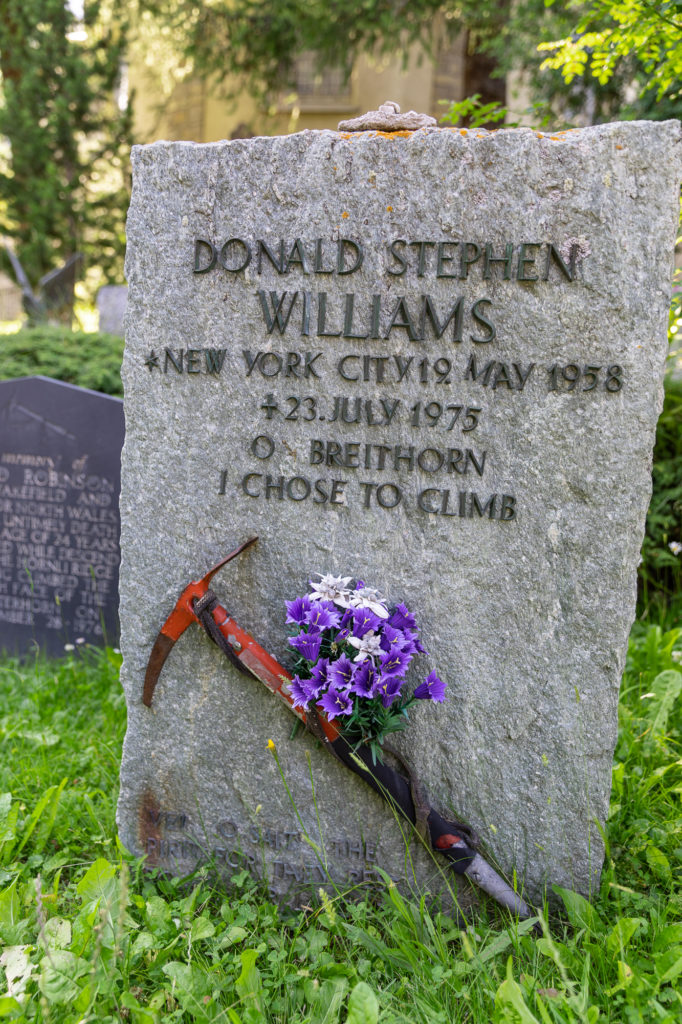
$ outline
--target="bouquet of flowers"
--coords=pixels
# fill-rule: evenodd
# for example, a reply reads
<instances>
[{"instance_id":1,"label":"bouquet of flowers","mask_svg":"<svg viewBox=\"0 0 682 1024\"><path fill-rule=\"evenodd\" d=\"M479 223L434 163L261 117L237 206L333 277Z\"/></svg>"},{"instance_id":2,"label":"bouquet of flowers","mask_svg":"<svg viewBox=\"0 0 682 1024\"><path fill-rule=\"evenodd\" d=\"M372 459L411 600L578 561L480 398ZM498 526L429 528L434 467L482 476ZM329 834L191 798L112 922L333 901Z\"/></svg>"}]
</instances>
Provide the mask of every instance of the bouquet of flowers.
<instances>
[{"instance_id":1,"label":"bouquet of flowers","mask_svg":"<svg viewBox=\"0 0 682 1024\"><path fill-rule=\"evenodd\" d=\"M374 761L381 760L381 746L386 735L406 728L408 708L417 700L443 701L446 685L433 671L411 694L404 692L406 671L416 653L426 653L419 640L416 619L402 602L391 611L375 589L367 587L361 579L353 587L351 577L320 576L318 584L311 581L311 592L286 603L286 622L293 627L289 642L296 656L291 691L295 706L308 710L312 705L320 709L329 720L338 719L343 735L356 745L363 743L370 747Z\"/></svg>"}]
</instances>

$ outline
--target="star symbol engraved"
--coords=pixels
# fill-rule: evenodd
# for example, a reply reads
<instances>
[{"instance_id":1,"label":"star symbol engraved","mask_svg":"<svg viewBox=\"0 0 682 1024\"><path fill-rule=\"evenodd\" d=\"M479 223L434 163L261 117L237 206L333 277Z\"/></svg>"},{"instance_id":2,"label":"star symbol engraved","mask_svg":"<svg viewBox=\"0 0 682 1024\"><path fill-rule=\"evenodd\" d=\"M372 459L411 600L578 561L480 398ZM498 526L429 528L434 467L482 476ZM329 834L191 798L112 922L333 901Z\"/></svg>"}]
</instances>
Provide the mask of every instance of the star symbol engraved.
<instances>
[{"instance_id":1,"label":"star symbol engraved","mask_svg":"<svg viewBox=\"0 0 682 1024\"><path fill-rule=\"evenodd\" d=\"M150 372L155 368L160 369L159 358L153 350L151 350L148 357L145 361L145 365L149 368Z\"/></svg>"}]
</instances>

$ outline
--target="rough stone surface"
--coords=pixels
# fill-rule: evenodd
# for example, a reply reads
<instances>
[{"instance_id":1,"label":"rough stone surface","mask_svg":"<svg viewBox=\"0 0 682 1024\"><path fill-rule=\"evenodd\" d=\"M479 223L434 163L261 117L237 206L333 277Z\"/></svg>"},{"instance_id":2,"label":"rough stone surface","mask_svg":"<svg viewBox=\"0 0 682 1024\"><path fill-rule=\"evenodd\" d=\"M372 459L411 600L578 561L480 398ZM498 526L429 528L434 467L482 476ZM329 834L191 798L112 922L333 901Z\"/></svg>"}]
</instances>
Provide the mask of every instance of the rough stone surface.
<instances>
[{"instance_id":1,"label":"rough stone surface","mask_svg":"<svg viewBox=\"0 0 682 1024\"><path fill-rule=\"evenodd\" d=\"M315 841L335 878L359 878L376 863L398 878L411 876L397 824L378 799L304 735L289 738L293 719L260 685L236 674L198 631L187 631L166 662L151 710L140 704L145 667L154 638L183 586L255 531L260 542L216 578L216 590L237 621L283 662L287 656L283 601L301 593L316 570L360 577L418 614L430 656L421 658L421 677L434 667L450 686L442 706L417 706L401 743L440 810L454 809L480 830L489 854L535 898L552 882L590 893L598 878L604 853L597 825L607 814L619 684L635 605L636 571L650 490L651 453L660 405L680 172L679 123L618 123L549 136L525 129L484 132L428 129L404 137L323 132L204 145L160 143L135 149L127 270L130 287L124 372L127 432L123 466L122 648L129 721L122 771L119 822L123 843L169 869L187 869L210 850L229 875L241 862L266 873L276 891L317 878ZM322 267L333 266L339 237L362 243L364 264L346 275L303 273L298 237L311 272L319 237ZM234 242L210 271L193 273L196 237L220 250L227 239L242 238L253 252L248 267L237 272L248 250ZM284 333L268 330L258 291L272 316L271 293L298 295ZM428 309L420 331L421 295L429 295L440 326L461 295L461 342L455 314L439 338ZM284 275L255 246L259 238L291 260ZM419 856L413 867L420 885L432 884L436 869ZM206 348L226 350L220 372L206 373ZM484 264L486 242L496 258L513 246L509 280L503 263ZM333 421L337 395L349 420L360 397L360 423ZM327 450L329 464L315 462L313 441L352 446ZM296 812L266 743L273 738ZM571 281L546 243L575 266ZM306 353L321 353L307 379L302 374ZM199 244L197 266L209 266L212 249ZM373 295L382 297L377 331L370 310ZM326 321L319 324L319 292L327 292ZM352 320L341 311L347 294L355 295ZM396 245L395 239L460 245ZM461 278L460 252L473 261ZM345 246L345 269L353 265L353 247Z\"/></svg>"},{"instance_id":2,"label":"rough stone surface","mask_svg":"<svg viewBox=\"0 0 682 1024\"><path fill-rule=\"evenodd\" d=\"M97 306L99 314L99 327L100 331L122 336L124 332L124 321L126 309L128 289L126 285L105 285L98 290L97 297Z\"/></svg>"}]
</instances>

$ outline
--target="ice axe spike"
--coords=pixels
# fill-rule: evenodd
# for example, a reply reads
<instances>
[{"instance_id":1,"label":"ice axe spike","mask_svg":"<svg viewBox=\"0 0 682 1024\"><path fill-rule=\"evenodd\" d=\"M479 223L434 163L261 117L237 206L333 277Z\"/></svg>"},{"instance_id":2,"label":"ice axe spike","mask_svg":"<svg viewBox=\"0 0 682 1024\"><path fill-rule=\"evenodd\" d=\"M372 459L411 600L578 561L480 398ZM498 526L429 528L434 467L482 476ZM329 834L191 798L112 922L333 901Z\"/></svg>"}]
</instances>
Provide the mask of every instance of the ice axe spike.
<instances>
[{"instance_id":1,"label":"ice axe spike","mask_svg":"<svg viewBox=\"0 0 682 1024\"><path fill-rule=\"evenodd\" d=\"M255 535L243 543L218 562L198 581L192 581L185 587L177 601L173 610L160 630L153 647L146 670L142 700L145 705L150 707L161 670L174 645L190 624L198 621L194 608L194 603L206 595L213 578L220 569L256 542L259 538Z\"/></svg>"}]
</instances>

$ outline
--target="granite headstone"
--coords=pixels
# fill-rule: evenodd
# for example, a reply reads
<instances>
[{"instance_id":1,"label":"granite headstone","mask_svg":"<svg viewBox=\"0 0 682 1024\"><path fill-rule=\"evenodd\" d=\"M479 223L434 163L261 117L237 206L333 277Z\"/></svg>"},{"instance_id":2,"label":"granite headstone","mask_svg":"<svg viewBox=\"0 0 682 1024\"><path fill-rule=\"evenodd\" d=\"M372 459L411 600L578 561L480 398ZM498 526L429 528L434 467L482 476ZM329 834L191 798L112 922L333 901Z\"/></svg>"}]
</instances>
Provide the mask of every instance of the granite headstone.
<instances>
[{"instance_id":1,"label":"granite headstone","mask_svg":"<svg viewBox=\"0 0 682 1024\"><path fill-rule=\"evenodd\" d=\"M44 377L29 377L0 382L0 634L0 649L23 654L37 646L48 654L63 655L65 643L118 644L118 605L120 456L124 432L122 400Z\"/></svg>"},{"instance_id":2,"label":"granite headstone","mask_svg":"<svg viewBox=\"0 0 682 1024\"><path fill-rule=\"evenodd\" d=\"M127 300L127 285L105 285L100 288L97 294L97 307L99 314L99 328L101 332L122 336L124 332L124 322Z\"/></svg>"},{"instance_id":3,"label":"granite headstone","mask_svg":"<svg viewBox=\"0 0 682 1024\"><path fill-rule=\"evenodd\" d=\"M401 881L436 886L437 868L417 851L410 861L396 820L378 798L305 735L290 737L293 719L257 682L239 675L195 626L171 651L150 709L140 703L145 667L157 632L184 586L253 532L259 543L216 578L215 589L238 623L287 665L284 601L304 592L315 571L361 578L392 602L406 601L424 627L423 673L435 669L450 685L444 704L414 708L410 728L397 740L443 814L455 810L479 830L489 855L535 899L553 882L589 893L597 883L604 853L599 828L608 811L618 692L636 596L636 572L650 490L651 453L660 406L681 164L679 123L632 122L545 135L528 129L320 132L201 145L163 142L133 149L134 187L128 223L127 278L130 286L124 366L127 430L123 461L122 645L128 713L118 817L123 843L167 870L185 871L210 858L228 875L244 865L266 878L275 893L322 883L326 872L343 885L372 877L377 865Z\"/></svg>"}]
</instances>

